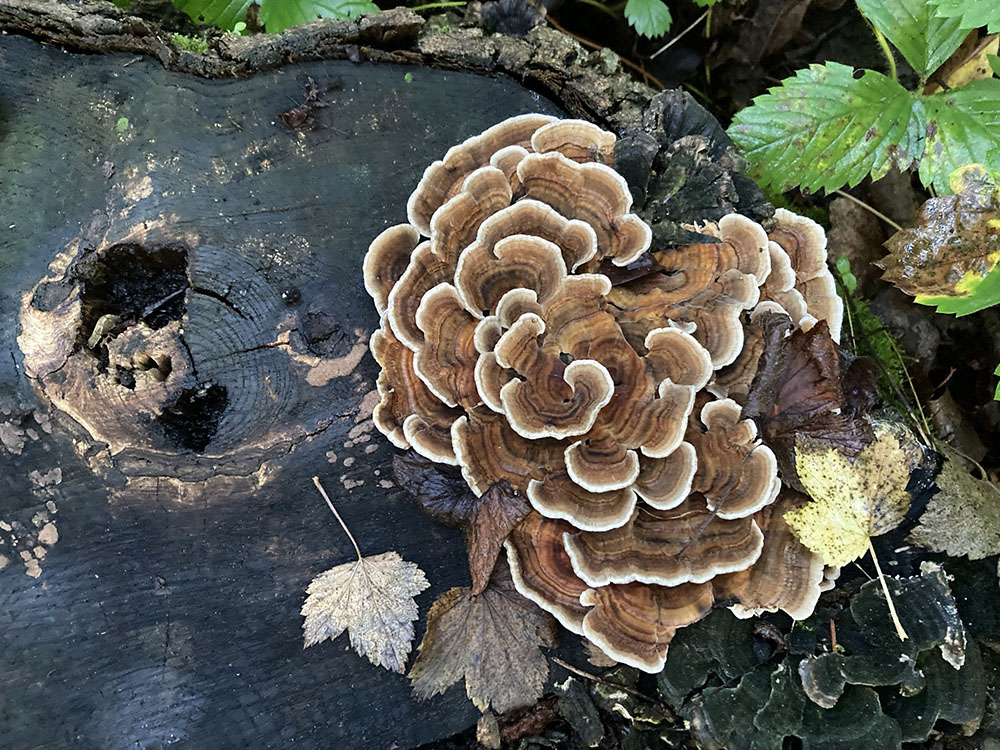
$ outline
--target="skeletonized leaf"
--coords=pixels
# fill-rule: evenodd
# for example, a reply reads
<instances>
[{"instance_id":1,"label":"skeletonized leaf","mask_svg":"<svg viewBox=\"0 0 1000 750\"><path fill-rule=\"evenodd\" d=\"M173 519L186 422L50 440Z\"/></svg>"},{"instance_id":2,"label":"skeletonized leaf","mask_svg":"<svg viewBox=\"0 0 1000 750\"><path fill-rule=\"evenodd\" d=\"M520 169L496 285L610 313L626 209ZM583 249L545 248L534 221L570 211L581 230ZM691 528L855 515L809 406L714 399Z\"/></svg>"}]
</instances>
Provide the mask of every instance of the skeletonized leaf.
<instances>
[{"instance_id":1,"label":"skeletonized leaf","mask_svg":"<svg viewBox=\"0 0 1000 750\"><path fill-rule=\"evenodd\" d=\"M548 669L547 661L539 649L550 618L515 590L507 567L501 563L485 591L477 595L464 587L450 589L435 601L428 614L427 631L420 645L417 659L409 672L415 696L425 699L442 692L464 677L467 695L480 710L491 708L499 714L532 703L541 696Z\"/></svg>"},{"instance_id":2,"label":"skeletonized leaf","mask_svg":"<svg viewBox=\"0 0 1000 750\"><path fill-rule=\"evenodd\" d=\"M870 174L874 180L881 177L894 165L904 170L923 153L924 118L923 104L895 81L875 71L863 71L857 79L853 68L834 62L814 64L774 87L736 115L728 133L752 163L751 177L782 191L798 186L811 190L835 190L846 184L853 186Z\"/></svg>"},{"instance_id":3,"label":"skeletonized leaf","mask_svg":"<svg viewBox=\"0 0 1000 750\"><path fill-rule=\"evenodd\" d=\"M938 311L965 315L1000 302L1000 275L996 271L1000 256L1000 188L989 178L980 165L976 164L957 171L952 175L951 186L957 194L929 199L919 211L917 226L898 231L885 243L891 254L879 262L884 270L883 278L893 283L903 291L916 297L916 302L937 306Z\"/></svg>"},{"instance_id":4,"label":"skeletonized leaf","mask_svg":"<svg viewBox=\"0 0 1000 750\"><path fill-rule=\"evenodd\" d=\"M868 550L870 537L877 536L893 529L902 521L909 507L910 498L905 488L909 478L910 464L896 436L887 430L877 433L876 440L861 451L853 462L836 450L824 447L816 448L800 441L796 450L796 466L800 480L814 501L785 514L785 521L804 545L821 556L827 565L843 566L865 554Z\"/></svg>"},{"instance_id":5,"label":"skeletonized leaf","mask_svg":"<svg viewBox=\"0 0 1000 750\"><path fill-rule=\"evenodd\" d=\"M418 618L418 608L413 598L429 586L422 570L413 563L404 561L395 550L337 566L317 576L307 588L307 597L302 607L305 648L328 638L332 640L348 629L352 647L375 665L403 673L414 635L413 621Z\"/></svg>"},{"instance_id":6,"label":"skeletonized leaf","mask_svg":"<svg viewBox=\"0 0 1000 750\"><path fill-rule=\"evenodd\" d=\"M967 472L958 457L945 449L948 456L936 481L940 491L931 500L918 525L908 537L911 542L955 557L964 555L972 559L980 559L1000 552L1000 488L988 481L977 479Z\"/></svg>"}]
</instances>

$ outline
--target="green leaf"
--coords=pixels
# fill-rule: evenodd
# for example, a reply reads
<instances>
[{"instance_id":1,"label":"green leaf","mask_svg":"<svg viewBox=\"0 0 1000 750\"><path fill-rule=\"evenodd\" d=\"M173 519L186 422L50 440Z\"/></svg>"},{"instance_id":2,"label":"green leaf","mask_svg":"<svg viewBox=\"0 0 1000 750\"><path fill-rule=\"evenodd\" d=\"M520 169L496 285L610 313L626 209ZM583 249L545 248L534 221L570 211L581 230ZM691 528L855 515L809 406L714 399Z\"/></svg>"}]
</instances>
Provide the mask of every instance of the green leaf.
<instances>
[{"instance_id":1,"label":"green leaf","mask_svg":"<svg viewBox=\"0 0 1000 750\"><path fill-rule=\"evenodd\" d=\"M963 293L956 295L940 295L936 296L918 295L914 298L917 303L936 307L936 312L962 316L974 313L1000 303L1000 265L993 268L985 277L975 277L970 274L963 279Z\"/></svg>"},{"instance_id":2,"label":"green leaf","mask_svg":"<svg viewBox=\"0 0 1000 750\"><path fill-rule=\"evenodd\" d=\"M279 33L289 27L323 18L345 19L357 17L362 14L378 12L379 8L369 0L260 0L261 7L260 17L268 32Z\"/></svg>"},{"instance_id":3,"label":"green leaf","mask_svg":"<svg viewBox=\"0 0 1000 750\"><path fill-rule=\"evenodd\" d=\"M994 396L995 400L1000 401L1000 383L998 383ZM1000 366L999 364L994 373L995 375L1000 376Z\"/></svg>"},{"instance_id":4,"label":"green leaf","mask_svg":"<svg viewBox=\"0 0 1000 750\"><path fill-rule=\"evenodd\" d=\"M987 54L987 60L995 76L1000 76L1000 56L991 54Z\"/></svg>"},{"instance_id":5,"label":"green leaf","mask_svg":"<svg viewBox=\"0 0 1000 750\"><path fill-rule=\"evenodd\" d=\"M737 114L728 132L750 161L754 178L783 192L797 186L810 190L835 190L846 184L853 186L870 174L876 180L895 165L904 171L922 153L923 105L900 85L884 75L870 70L855 78L853 68L837 63L813 64L752 101L752 105Z\"/></svg>"},{"instance_id":6,"label":"green leaf","mask_svg":"<svg viewBox=\"0 0 1000 750\"><path fill-rule=\"evenodd\" d=\"M638 34L647 37L657 37L667 32L671 27L672 19L669 9L661 0L628 0L624 9L625 17Z\"/></svg>"},{"instance_id":7,"label":"green leaf","mask_svg":"<svg viewBox=\"0 0 1000 750\"><path fill-rule=\"evenodd\" d=\"M963 29L971 30L983 26L988 26L988 30L992 33L1000 31L1000 4L993 0L929 0L929 4L933 7L936 16L954 18L958 18Z\"/></svg>"},{"instance_id":8,"label":"green leaf","mask_svg":"<svg viewBox=\"0 0 1000 750\"><path fill-rule=\"evenodd\" d=\"M940 18L932 15L927 0L857 0L857 4L862 12L873 24L902 54L907 61L920 76L925 78L942 64L959 46L966 35L958 18Z\"/></svg>"},{"instance_id":9,"label":"green leaf","mask_svg":"<svg viewBox=\"0 0 1000 750\"><path fill-rule=\"evenodd\" d=\"M243 21L252 0L174 0L174 5L193 19L196 23L205 24L213 24L227 30L233 30L237 22Z\"/></svg>"},{"instance_id":10,"label":"green leaf","mask_svg":"<svg viewBox=\"0 0 1000 750\"><path fill-rule=\"evenodd\" d=\"M981 164L989 174L1000 171L1000 79L991 78L974 81L963 87L923 97L926 114L926 138L919 173L923 185L933 185L940 195L951 193L949 175L957 169L973 163Z\"/></svg>"},{"instance_id":11,"label":"green leaf","mask_svg":"<svg viewBox=\"0 0 1000 750\"><path fill-rule=\"evenodd\" d=\"M712 7L723 1L721 0L694 0L695 4L700 7L707 8Z\"/></svg>"}]
</instances>

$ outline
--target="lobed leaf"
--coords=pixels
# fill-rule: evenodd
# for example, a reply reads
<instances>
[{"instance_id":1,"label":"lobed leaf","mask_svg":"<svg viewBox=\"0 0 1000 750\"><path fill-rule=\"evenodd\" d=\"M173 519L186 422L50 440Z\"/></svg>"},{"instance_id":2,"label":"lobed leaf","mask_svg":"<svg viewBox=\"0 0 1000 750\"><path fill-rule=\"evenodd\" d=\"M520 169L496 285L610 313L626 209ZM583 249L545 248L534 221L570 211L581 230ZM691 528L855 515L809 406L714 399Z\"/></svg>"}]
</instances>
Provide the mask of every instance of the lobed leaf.
<instances>
[{"instance_id":1,"label":"lobed leaf","mask_svg":"<svg viewBox=\"0 0 1000 750\"><path fill-rule=\"evenodd\" d=\"M394 550L337 566L315 577L307 589L307 597L301 609L304 620L304 646L308 647L327 639L335 639L348 629L352 647L374 664L399 673L403 673L414 635L413 621L419 616L414 597L430 586L421 569L413 563L405 561Z\"/></svg>"},{"instance_id":2,"label":"lobed leaf","mask_svg":"<svg viewBox=\"0 0 1000 750\"><path fill-rule=\"evenodd\" d=\"M379 12L379 8L369 0L260 0L260 18L269 33L278 33L290 27L323 18L344 19L353 18L363 14Z\"/></svg>"},{"instance_id":3,"label":"lobed leaf","mask_svg":"<svg viewBox=\"0 0 1000 750\"><path fill-rule=\"evenodd\" d=\"M869 175L876 180L894 166L904 170L921 154L924 126L923 105L894 80L868 69L857 79L853 68L833 62L810 66L753 101L752 105L737 114L728 132L752 163L752 177L782 192L796 186L811 190L835 190L846 184L853 186Z\"/></svg>"},{"instance_id":4,"label":"lobed leaf","mask_svg":"<svg viewBox=\"0 0 1000 750\"><path fill-rule=\"evenodd\" d=\"M909 478L909 464L896 436L886 429L877 435L876 441L864 447L852 464L843 453L831 448L810 446L800 440L796 450L796 467L799 478L815 502L784 514L785 520L799 540L814 553L819 554L827 565L843 566L867 553L870 538L890 531L902 521L909 507L910 499L905 489Z\"/></svg>"},{"instance_id":5,"label":"lobed leaf","mask_svg":"<svg viewBox=\"0 0 1000 750\"><path fill-rule=\"evenodd\" d=\"M958 18L933 16L927 0L857 0L858 8L886 38L897 48L911 66L922 78L926 78L956 51L967 34Z\"/></svg>"},{"instance_id":6,"label":"lobed leaf","mask_svg":"<svg viewBox=\"0 0 1000 750\"><path fill-rule=\"evenodd\" d=\"M1000 4L993 0L927 0L937 17L956 18L960 23L962 28L968 30L986 26L991 33L1000 31Z\"/></svg>"},{"instance_id":7,"label":"lobed leaf","mask_svg":"<svg viewBox=\"0 0 1000 750\"><path fill-rule=\"evenodd\" d=\"M1000 549L1000 488L990 482L973 477L964 467L958 455L945 447L945 452L948 457L935 481L940 490L930 501L917 526L909 535L908 540L921 546L956 557L964 555L974 560L996 554Z\"/></svg>"},{"instance_id":8,"label":"lobed leaf","mask_svg":"<svg viewBox=\"0 0 1000 750\"><path fill-rule=\"evenodd\" d=\"M653 38L665 34L670 28L672 24L672 17L668 8L662 0L628 0L624 9L624 15L628 22L639 35Z\"/></svg>"}]
</instances>

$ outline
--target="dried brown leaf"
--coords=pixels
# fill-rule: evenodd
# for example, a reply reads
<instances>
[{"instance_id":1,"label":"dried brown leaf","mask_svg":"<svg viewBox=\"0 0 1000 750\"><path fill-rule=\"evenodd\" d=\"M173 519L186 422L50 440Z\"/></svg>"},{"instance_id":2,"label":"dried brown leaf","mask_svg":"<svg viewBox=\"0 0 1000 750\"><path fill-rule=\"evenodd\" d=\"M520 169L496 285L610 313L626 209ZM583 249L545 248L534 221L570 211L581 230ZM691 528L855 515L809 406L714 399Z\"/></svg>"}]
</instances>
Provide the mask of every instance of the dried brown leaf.
<instances>
[{"instance_id":1,"label":"dried brown leaf","mask_svg":"<svg viewBox=\"0 0 1000 750\"><path fill-rule=\"evenodd\" d=\"M410 451L394 459L394 472L398 482L415 498L420 508L437 521L462 528L466 542L473 594L478 594L486 588L505 539L513 529L531 510L531 506L523 495L515 491L507 481L498 482L478 498L468 486L461 474Z\"/></svg>"},{"instance_id":2,"label":"dried brown leaf","mask_svg":"<svg viewBox=\"0 0 1000 750\"><path fill-rule=\"evenodd\" d=\"M796 331L785 339L785 332L791 324L786 316L768 315L761 318L764 334L764 349L745 409L745 414L756 421L767 444L775 451L783 477L795 486L794 443L796 438L821 440L849 456L855 456L875 438L867 421L852 413L841 378L839 353L825 322L821 321L808 332ZM852 391L873 390L874 382L851 383ZM851 398L864 400L863 394L855 393Z\"/></svg>"},{"instance_id":3,"label":"dried brown leaf","mask_svg":"<svg viewBox=\"0 0 1000 750\"><path fill-rule=\"evenodd\" d=\"M486 590L477 595L464 587L450 589L435 601L428 615L427 631L420 645L417 659L409 673L415 695L423 700L440 693L464 677L467 695L480 710L492 709L500 713L532 703L541 696L548 671L548 662L540 650L541 640L539 632L546 629L548 616L515 590L506 566L499 565Z\"/></svg>"},{"instance_id":4,"label":"dried brown leaf","mask_svg":"<svg viewBox=\"0 0 1000 750\"><path fill-rule=\"evenodd\" d=\"M971 560L980 559L1000 552L1000 488L988 481L977 479L967 472L958 456L950 452L936 481L941 491L933 497L919 521L919 525L909 534L909 541L937 552L943 552L951 556L968 556Z\"/></svg>"},{"instance_id":5,"label":"dried brown leaf","mask_svg":"<svg viewBox=\"0 0 1000 750\"><path fill-rule=\"evenodd\" d=\"M470 523L464 528L472 583L472 594L479 594L485 590L490 581L490 577L506 538L514 528L532 509L527 500L506 481L495 484L479 498L474 498L475 502Z\"/></svg>"},{"instance_id":6,"label":"dried brown leaf","mask_svg":"<svg viewBox=\"0 0 1000 750\"><path fill-rule=\"evenodd\" d=\"M413 621L418 618L418 608L413 598L429 586L422 570L416 564L405 561L394 550L377 555L363 558L337 566L316 576L307 588L307 597L300 612L304 616L304 646L308 647L328 638L332 640L348 630L352 647L376 665L402 674L414 637Z\"/></svg>"}]
</instances>

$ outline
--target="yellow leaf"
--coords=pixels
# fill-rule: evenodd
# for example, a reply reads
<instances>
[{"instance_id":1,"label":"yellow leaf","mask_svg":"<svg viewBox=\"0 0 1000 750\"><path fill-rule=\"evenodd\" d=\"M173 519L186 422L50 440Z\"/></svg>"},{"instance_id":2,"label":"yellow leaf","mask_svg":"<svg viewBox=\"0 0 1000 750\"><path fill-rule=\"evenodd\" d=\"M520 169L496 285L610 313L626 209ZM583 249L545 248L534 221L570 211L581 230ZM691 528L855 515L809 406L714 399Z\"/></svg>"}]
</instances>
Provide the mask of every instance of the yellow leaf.
<instances>
[{"instance_id":1,"label":"yellow leaf","mask_svg":"<svg viewBox=\"0 0 1000 750\"><path fill-rule=\"evenodd\" d=\"M895 528L902 520L908 510L910 498L905 489L909 476L909 463L897 437L887 430L877 431L877 439L862 450L853 462L833 448L819 447L798 441L796 448L796 467L800 480L814 502L785 514L784 519L801 542L829 565L842 566L861 557L868 551L869 539Z\"/></svg>"},{"instance_id":2,"label":"yellow leaf","mask_svg":"<svg viewBox=\"0 0 1000 750\"><path fill-rule=\"evenodd\" d=\"M998 54L998 44L1000 44L1000 35L992 34L981 39L973 33L942 67L933 78L943 80L949 89L961 87L973 81L993 77L993 71L989 62L989 56ZM942 90L941 86L933 80L925 88L924 94L931 94Z\"/></svg>"}]
</instances>

